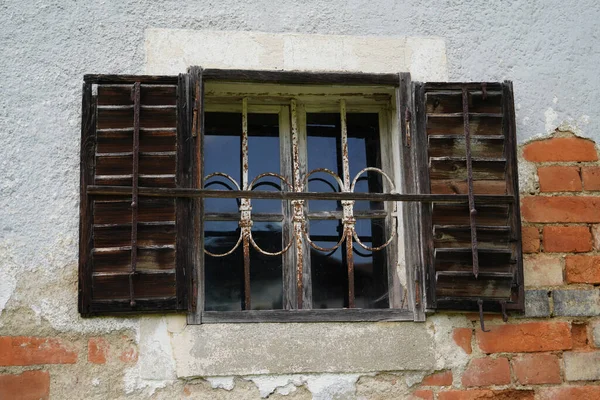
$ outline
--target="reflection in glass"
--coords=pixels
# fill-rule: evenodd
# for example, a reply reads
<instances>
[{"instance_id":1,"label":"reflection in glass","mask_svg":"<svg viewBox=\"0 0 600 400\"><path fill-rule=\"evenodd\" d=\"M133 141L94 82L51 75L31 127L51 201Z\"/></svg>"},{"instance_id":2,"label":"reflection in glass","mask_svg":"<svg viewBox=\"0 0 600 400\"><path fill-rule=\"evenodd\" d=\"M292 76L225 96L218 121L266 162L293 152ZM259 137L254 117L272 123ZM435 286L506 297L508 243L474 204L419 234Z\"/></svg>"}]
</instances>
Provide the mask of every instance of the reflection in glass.
<instances>
[{"instance_id":1,"label":"reflection in glass","mask_svg":"<svg viewBox=\"0 0 600 400\"><path fill-rule=\"evenodd\" d=\"M241 184L241 148L242 114L229 112L206 112L205 116L204 145L203 153L204 161L204 176L217 172L225 173L235 180L239 184ZM236 199L216 199L206 198L204 202L205 212L237 212L239 205ZM235 185L226 178L217 176L206 182L205 187L214 190L236 190Z\"/></svg>"},{"instance_id":2,"label":"reflection in glass","mask_svg":"<svg viewBox=\"0 0 600 400\"><path fill-rule=\"evenodd\" d=\"M242 309L243 289L243 253L241 245L231 254L224 257L214 257L207 254L204 255L205 283L205 311L238 311ZM214 254L224 254L234 247L239 237L240 233L237 221L205 221L204 226L204 243L205 249Z\"/></svg>"},{"instance_id":3,"label":"reflection in glass","mask_svg":"<svg viewBox=\"0 0 600 400\"><path fill-rule=\"evenodd\" d=\"M313 289L313 308L337 308L348 307L348 281L347 276L348 266L345 242L333 252L323 252L311 248L311 269ZM355 307L360 308L389 308L386 258L386 250L372 252L363 248L357 243L353 243L353 250L355 289ZM343 227L339 220L311 220L309 224L311 240L320 247L332 249L339 240L343 231ZM368 247L378 247L385 243L385 221L381 219L363 219L357 221L355 228L358 235L364 245Z\"/></svg>"},{"instance_id":4,"label":"reflection in glass","mask_svg":"<svg viewBox=\"0 0 600 400\"><path fill-rule=\"evenodd\" d=\"M250 251L250 275L251 289L252 309L257 310L282 309L283 301L282 256L270 256L262 254L251 246ZM265 251L271 253L277 252L282 250L282 224L279 222L254 222L252 229L252 234L255 241L258 246Z\"/></svg>"},{"instance_id":5,"label":"reflection in glass","mask_svg":"<svg viewBox=\"0 0 600 400\"><path fill-rule=\"evenodd\" d=\"M341 122L339 113L307 113L307 139L308 171L320 168L325 168L331 170L343 180L343 160L341 150ZM361 170L367 167L381 168L379 133L379 117L377 113L347 113L348 159L350 174L349 178L351 182ZM308 191L325 192L338 191L338 185L334 178L324 173L317 173L310 177ZM356 184L355 192L382 192L382 177L378 174L370 171L363 174ZM309 211L332 211L341 209L341 205L334 201L309 201ZM383 202L356 201L354 210L378 210L383 209Z\"/></svg>"}]
</instances>

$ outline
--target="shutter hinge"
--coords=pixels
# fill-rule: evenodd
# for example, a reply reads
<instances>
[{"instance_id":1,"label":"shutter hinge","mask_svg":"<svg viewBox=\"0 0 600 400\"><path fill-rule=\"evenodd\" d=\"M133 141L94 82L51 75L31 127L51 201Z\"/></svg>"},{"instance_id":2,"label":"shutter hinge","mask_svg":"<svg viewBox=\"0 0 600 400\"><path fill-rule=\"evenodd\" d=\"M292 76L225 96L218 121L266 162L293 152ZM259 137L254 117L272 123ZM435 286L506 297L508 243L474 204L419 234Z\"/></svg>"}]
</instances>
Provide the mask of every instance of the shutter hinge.
<instances>
[{"instance_id":1,"label":"shutter hinge","mask_svg":"<svg viewBox=\"0 0 600 400\"><path fill-rule=\"evenodd\" d=\"M420 307L420 297L421 299L420 293L421 289L420 288L420 282L417 278L417 280L415 280L415 289L414 294L415 292L415 306L416 308Z\"/></svg>"}]
</instances>

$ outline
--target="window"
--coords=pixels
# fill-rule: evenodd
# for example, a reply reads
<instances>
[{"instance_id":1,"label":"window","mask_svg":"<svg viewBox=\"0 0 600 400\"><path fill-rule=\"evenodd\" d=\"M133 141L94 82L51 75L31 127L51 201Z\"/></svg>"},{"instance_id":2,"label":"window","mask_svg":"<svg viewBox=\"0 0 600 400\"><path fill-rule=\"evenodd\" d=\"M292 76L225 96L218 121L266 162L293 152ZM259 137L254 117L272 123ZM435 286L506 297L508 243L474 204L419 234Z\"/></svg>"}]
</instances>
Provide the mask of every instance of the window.
<instances>
[{"instance_id":1,"label":"window","mask_svg":"<svg viewBox=\"0 0 600 400\"><path fill-rule=\"evenodd\" d=\"M189 311L190 322L361 320L423 320L425 309L473 309L501 311L522 309L523 291L511 83L429 84L411 83L409 74L322 74L254 71L208 70L192 67L188 73L173 77L86 75L83 95L80 263L80 312L85 316L105 313L155 311Z\"/></svg>"}]
</instances>

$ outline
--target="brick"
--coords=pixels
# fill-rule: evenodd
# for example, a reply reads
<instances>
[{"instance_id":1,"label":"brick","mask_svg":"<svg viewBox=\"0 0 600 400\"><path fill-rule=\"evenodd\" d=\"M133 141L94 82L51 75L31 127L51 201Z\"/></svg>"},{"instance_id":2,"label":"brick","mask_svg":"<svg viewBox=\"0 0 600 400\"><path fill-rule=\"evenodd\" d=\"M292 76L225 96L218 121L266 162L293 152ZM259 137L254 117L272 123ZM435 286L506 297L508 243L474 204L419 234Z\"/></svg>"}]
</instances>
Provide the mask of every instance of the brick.
<instances>
[{"instance_id":1,"label":"brick","mask_svg":"<svg viewBox=\"0 0 600 400\"><path fill-rule=\"evenodd\" d=\"M575 256L567 256L565 260L567 282L572 283L600 283L600 256L590 256L579 255Z\"/></svg>"},{"instance_id":2,"label":"brick","mask_svg":"<svg viewBox=\"0 0 600 400\"><path fill-rule=\"evenodd\" d=\"M571 333L569 324L565 322L531 322L533 323L511 324L489 326L485 327L491 332L483 332L479 329L476 330L476 338L480 349L486 353L515 352L536 352L562 350L571 349L572 345Z\"/></svg>"},{"instance_id":3,"label":"brick","mask_svg":"<svg viewBox=\"0 0 600 400\"><path fill-rule=\"evenodd\" d=\"M511 383L510 369L508 359L503 357L495 359L489 358L472 359L462 377L462 385L468 387L478 386L505 385Z\"/></svg>"},{"instance_id":4,"label":"brick","mask_svg":"<svg viewBox=\"0 0 600 400\"><path fill-rule=\"evenodd\" d=\"M413 398L427 400L434 400L434 395L432 390L417 390L413 392Z\"/></svg>"},{"instance_id":5,"label":"brick","mask_svg":"<svg viewBox=\"0 0 600 400\"><path fill-rule=\"evenodd\" d=\"M600 386L564 386L562 387L543 387L538 389L538 393L537 400L595 400L600 399Z\"/></svg>"},{"instance_id":6,"label":"brick","mask_svg":"<svg viewBox=\"0 0 600 400\"><path fill-rule=\"evenodd\" d=\"M538 162L567 161L594 161L598 159L595 147L594 142L580 138L574 137L559 137L533 142L528 144L524 147L523 154L524 158L529 161Z\"/></svg>"},{"instance_id":7,"label":"brick","mask_svg":"<svg viewBox=\"0 0 600 400\"><path fill-rule=\"evenodd\" d=\"M502 390L498 391L486 390L453 390L451 391L440 392L438 395L438 400L477 400L481 399L492 400L534 400L534 392L530 390Z\"/></svg>"},{"instance_id":8,"label":"brick","mask_svg":"<svg viewBox=\"0 0 600 400\"><path fill-rule=\"evenodd\" d=\"M568 381L589 381L600 380L600 351L593 352L563 352L563 358L565 370L565 379Z\"/></svg>"},{"instance_id":9,"label":"brick","mask_svg":"<svg viewBox=\"0 0 600 400\"><path fill-rule=\"evenodd\" d=\"M0 374L0 399L21 400L45 400L49 399L50 380L49 373L45 371L26 371L18 375L6 374Z\"/></svg>"},{"instance_id":10,"label":"brick","mask_svg":"<svg viewBox=\"0 0 600 400\"><path fill-rule=\"evenodd\" d=\"M136 349L137 348L131 347L122 352L119 358L121 362L128 364L133 364L137 362L138 358L138 353Z\"/></svg>"},{"instance_id":11,"label":"brick","mask_svg":"<svg viewBox=\"0 0 600 400\"><path fill-rule=\"evenodd\" d=\"M524 226L522 229L522 249L524 253L535 253L539 252L540 248L540 242L539 231L536 227L528 226Z\"/></svg>"},{"instance_id":12,"label":"brick","mask_svg":"<svg viewBox=\"0 0 600 400\"><path fill-rule=\"evenodd\" d=\"M600 191L600 167L594 166L595 167L589 166L590 167L582 167L582 172L583 186L585 190L594 191Z\"/></svg>"},{"instance_id":13,"label":"brick","mask_svg":"<svg viewBox=\"0 0 600 400\"><path fill-rule=\"evenodd\" d=\"M592 230L592 234L594 242L594 247L596 250L600 250L600 225L593 225Z\"/></svg>"},{"instance_id":14,"label":"brick","mask_svg":"<svg viewBox=\"0 0 600 400\"><path fill-rule=\"evenodd\" d=\"M524 317L530 318L533 317L548 317L551 315L550 308L550 303L548 293L548 291L544 290L525 290L525 312Z\"/></svg>"},{"instance_id":15,"label":"brick","mask_svg":"<svg viewBox=\"0 0 600 400\"><path fill-rule=\"evenodd\" d=\"M600 222L600 197L580 196L549 197L547 196L528 196L521 199L521 206L522 217L526 221L536 223L595 223Z\"/></svg>"},{"instance_id":16,"label":"brick","mask_svg":"<svg viewBox=\"0 0 600 400\"><path fill-rule=\"evenodd\" d=\"M60 339L54 338L47 338L2 336L0 339L0 366L19 366L49 364L73 364L77 362L77 353L69 349Z\"/></svg>"},{"instance_id":17,"label":"brick","mask_svg":"<svg viewBox=\"0 0 600 400\"><path fill-rule=\"evenodd\" d=\"M88 341L88 361L95 364L105 364L108 355L109 345L107 341L103 338L90 338Z\"/></svg>"},{"instance_id":18,"label":"brick","mask_svg":"<svg viewBox=\"0 0 600 400\"><path fill-rule=\"evenodd\" d=\"M573 342L573 349L585 349L589 348L589 340L587 327L587 323L572 323L571 329Z\"/></svg>"},{"instance_id":19,"label":"brick","mask_svg":"<svg viewBox=\"0 0 600 400\"><path fill-rule=\"evenodd\" d=\"M595 320L597 321L592 322L591 328L592 336L593 343L595 347L600 348L600 320Z\"/></svg>"},{"instance_id":20,"label":"brick","mask_svg":"<svg viewBox=\"0 0 600 400\"><path fill-rule=\"evenodd\" d=\"M546 226L543 230L543 242L544 252L587 252L592 250L592 236L590 230L587 226Z\"/></svg>"},{"instance_id":21,"label":"brick","mask_svg":"<svg viewBox=\"0 0 600 400\"><path fill-rule=\"evenodd\" d=\"M471 343L472 337L472 328L455 328L453 332L453 338L454 342L464 350L466 354L472 354L472 347Z\"/></svg>"},{"instance_id":22,"label":"brick","mask_svg":"<svg viewBox=\"0 0 600 400\"><path fill-rule=\"evenodd\" d=\"M554 290L552 294L554 306L554 316L596 316L600 315L600 294L599 289L591 289L587 290Z\"/></svg>"},{"instance_id":23,"label":"brick","mask_svg":"<svg viewBox=\"0 0 600 400\"><path fill-rule=\"evenodd\" d=\"M560 366L558 357L551 354L525 354L513 358L512 363L514 372L518 382L523 385L542 384L557 384L561 383Z\"/></svg>"},{"instance_id":24,"label":"brick","mask_svg":"<svg viewBox=\"0 0 600 400\"><path fill-rule=\"evenodd\" d=\"M538 173L540 188L541 192L567 192L582 191L582 186L579 167L569 166L547 166L547 167L538 167Z\"/></svg>"},{"instance_id":25,"label":"brick","mask_svg":"<svg viewBox=\"0 0 600 400\"><path fill-rule=\"evenodd\" d=\"M444 371L437 373L435 373L424 378L420 385L424 386L448 386L452 385L453 381L453 376L452 371Z\"/></svg>"},{"instance_id":26,"label":"brick","mask_svg":"<svg viewBox=\"0 0 600 400\"><path fill-rule=\"evenodd\" d=\"M563 285L563 277L562 256L556 255L534 254L536 255L525 256L523 260L524 276L524 282L526 287L541 287Z\"/></svg>"}]
</instances>

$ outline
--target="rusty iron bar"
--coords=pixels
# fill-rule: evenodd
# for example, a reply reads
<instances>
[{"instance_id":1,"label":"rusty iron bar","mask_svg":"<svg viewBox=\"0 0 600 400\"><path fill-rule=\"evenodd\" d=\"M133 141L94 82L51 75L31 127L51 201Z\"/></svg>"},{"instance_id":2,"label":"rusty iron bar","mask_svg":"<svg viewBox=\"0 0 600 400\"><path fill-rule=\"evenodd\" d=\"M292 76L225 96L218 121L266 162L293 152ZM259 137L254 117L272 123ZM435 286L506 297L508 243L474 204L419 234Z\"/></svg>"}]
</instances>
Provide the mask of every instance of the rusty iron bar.
<instances>
[{"instance_id":1,"label":"rusty iron bar","mask_svg":"<svg viewBox=\"0 0 600 400\"><path fill-rule=\"evenodd\" d=\"M140 82L135 82L133 86L131 96L134 103L134 117L133 121L134 125L133 134L132 186L131 194L132 196L131 208L132 212L131 233L131 270L128 278L130 299L130 306L133 307L136 305L133 283L133 277L136 272L137 264L137 236L138 214L138 205L139 201L138 196L139 158L139 154L140 106Z\"/></svg>"},{"instance_id":2,"label":"rusty iron bar","mask_svg":"<svg viewBox=\"0 0 600 400\"><path fill-rule=\"evenodd\" d=\"M462 100L463 116L465 140L466 152L467 180L468 188L468 200L471 235L472 258L473 264L473 273L476 279L477 279L479 272L478 245L477 241L476 220L477 210L476 212L473 187L473 173L471 147L471 137L469 119L468 91L466 87L462 87Z\"/></svg>"},{"instance_id":3,"label":"rusty iron bar","mask_svg":"<svg viewBox=\"0 0 600 400\"><path fill-rule=\"evenodd\" d=\"M198 189L190 188L169 188L139 187L138 195L150 197L177 198L239 198L260 199L295 200L299 201L308 200L332 200L341 201L345 200L382 202L386 201L459 204L468 202L468 195L452 194L417 194L383 193L311 192L258 191ZM125 186L115 186L89 185L87 191L88 195L130 196L133 188ZM509 195L478 195L474 202L484 204L514 204L514 197Z\"/></svg>"},{"instance_id":4,"label":"rusty iron bar","mask_svg":"<svg viewBox=\"0 0 600 400\"><path fill-rule=\"evenodd\" d=\"M344 229L343 236L346 241L346 254L348 281L348 308L355 308L355 290L354 263L352 239L355 232L355 219L353 215L354 200L342 200L343 213L343 217L342 221ZM351 186L349 162L347 123L346 101L341 98L340 103L341 152L342 156L343 183L342 192L351 192Z\"/></svg>"},{"instance_id":5,"label":"rusty iron bar","mask_svg":"<svg viewBox=\"0 0 600 400\"><path fill-rule=\"evenodd\" d=\"M303 239L306 229L304 214L304 199L292 199L293 215L293 221L295 241L296 257L296 285L297 309L303 309L303 267L304 263L303 256ZM299 145L299 137L297 116L297 105L296 100L292 99L290 103L290 113L292 140L293 173L294 185L294 193L298 194L304 191L303 179L301 175Z\"/></svg>"},{"instance_id":6,"label":"rusty iron bar","mask_svg":"<svg viewBox=\"0 0 600 400\"><path fill-rule=\"evenodd\" d=\"M480 325L482 332L490 332L490 330L486 330L485 327L484 322L483 305L483 301L482 299L478 299L477 302L479 310Z\"/></svg>"},{"instance_id":7,"label":"rusty iron bar","mask_svg":"<svg viewBox=\"0 0 600 400\"><path fill-rule=\"evenodd\" d=\"M251 310L251 295L250 272L250 239L252 223L251 211L252 209L251 200L247 198L242 198L239 206L240 216L239 224L243 242L243 258L244 280L244 299L243 310ZM242 162L241 187L245 190L249 190L248 174L249 172L248 149L248 98L242 98L242 125L241 140Z\"/></svg>"}]
</instances>

